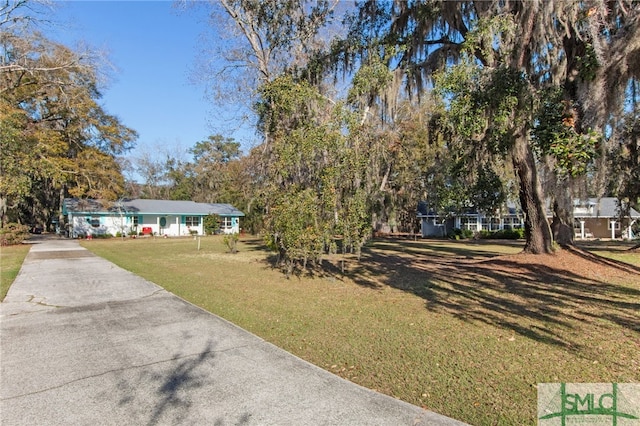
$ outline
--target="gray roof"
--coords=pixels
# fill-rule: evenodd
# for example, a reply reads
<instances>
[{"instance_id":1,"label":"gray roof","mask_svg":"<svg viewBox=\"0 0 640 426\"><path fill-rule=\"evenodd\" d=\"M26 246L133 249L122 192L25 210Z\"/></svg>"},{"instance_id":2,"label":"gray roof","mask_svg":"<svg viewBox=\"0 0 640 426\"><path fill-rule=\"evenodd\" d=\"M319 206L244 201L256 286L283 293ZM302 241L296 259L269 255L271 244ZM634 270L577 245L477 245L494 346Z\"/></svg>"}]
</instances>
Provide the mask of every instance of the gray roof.
<instances>
[{"instance_id":1,"label":"gray roof","mask_svg":"<svg viewBox=\"0 0 640 426\"><path fill-rule=\"evenodd\" d=\"M585 200L575 199L573 204L574 206L574 218L616 218L620 217L618 203L618 199L614 197L604 197L602 198L590 198ZM430 209L428 205L424 202L419 204L418 208L417 217L439 217L438 213ZM515 203L508 201L506 205L509 215L514 215L518 214L520 209ZM628 217L635 219L640 219L640 214L637 210L630 208ZM459 212L455 214L458 217L477 214L477 211L471 209L467 212ZM546 199L546 213L549 218L554 215L550 208L550 200Z\"/></svg>"},{"instance_id":2,"label":"gray roof","mask_svg":"<svg viewBox=\"0 0 640 426\"><path fill-rule=\"evenodd\" d=\"M584 200L574 199L574 217L579 218L594 218L598 217L609 218L615 218L620 216L618 199L613 197L604 197L602 198L591 198ZM631 207L629 209L629 217L634 218L640 218L640 213Z\"/></svg>"},{"instance_id":3,"label":"gray roof","mask_svg":"<svg viewBox=\"0 0 640 426\"><path fill-rule=\"evenodd\" d=\"M244 216L244 213L229 204L213 203L198 203L193 201L173 200L133 199L127 199L115 201L108 201L89 199L76 199L69 198L64 200L63 209L63 213L85 213L118 214L122 212L129 214L163 214L186 215L202 216L212 214L223 216Z\"/></svg>"},{"instance_id":4,"label":"gray roof","mask_svg":"<svg viewBox=\"0 0 640 426\"><path fill-rule=\"evenodd\" d=\"M470 206L460 209L456 209L452 208L446 209L451 216L461 217L482 215L491 216L490 213L479 212L475 207ZM418 202L417 217L419 218L440 217L447 214L439 213L432 208L425 202ZM502 212L503 216L517 216L522 214L522 210L518 204L508 199L504 206L503 206L506 210Z\"/></svg>"}]
</instances>

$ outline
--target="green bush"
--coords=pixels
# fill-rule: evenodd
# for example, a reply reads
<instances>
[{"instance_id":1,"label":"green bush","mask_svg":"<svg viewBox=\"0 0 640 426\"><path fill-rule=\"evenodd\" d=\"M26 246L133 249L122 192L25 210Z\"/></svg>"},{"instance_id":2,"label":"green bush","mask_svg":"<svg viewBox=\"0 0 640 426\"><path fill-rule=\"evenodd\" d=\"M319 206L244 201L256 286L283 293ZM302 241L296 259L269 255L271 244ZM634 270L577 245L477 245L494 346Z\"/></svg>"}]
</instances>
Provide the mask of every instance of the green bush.
<instances>
[{"instance_id":1,"label":"green bush","mask_svg":"<svg viewBox=\"0 0 640 426\"><path fill-rule=\"evenodd\" d=\"M473 230L468 229L464 229L456 228L449 232L449 238L457 240L473 238L474 234Z\"/></svg>"},{"instance_id":2,"label":"green bush","mask_svg":"<svg viewBox=\"0 0 640 426\"><path fill-rule=\"evenodd\" d=\"M454 229L448 233L448 237L451 239L458 240L462 238L462 230L458 228L456 228Z\"/></svg>"},{"instance_id":3,"label":"green bush","mask_svg":"<svg viewBox=\"0 0 640 426\"><path fill-rule=\"evenodd\" d=\"M28 226L15 223L9 223L0 229L0 245L4 246L21 244L24 239L28 236L29 232L29 228Z\"/></svg>"},{"instance_id":4,"label":"green bush","mask_svg":"<svg viewBox=\"0 0 640 426\"><path fill-rule=\"evenodd\" d=\"M219 232L220 226L221 221L219 215L212 214L205 217L203 221L204 230L206 235L213 235Z\"/></svg>"},{"instance_id":5,"label":"green bush","mask_svg":"<svg viewBox=\"0 0 640 426\"><path fill-rule=\"evenodd\" d=\"M239 240L239 236L236 232L231 234L226 234L223 239L224 244L225 244L231 253L236 253L237 251L237 245Z\"/></svg>"},{"instance_id":6,"label":"green bush","mask_svg":"<svg viewBox=\"0 0 640 426\"><path fill-rule=\"evenodd\" d=\"M462 229L462 234L463 238L470 239L468 238L473 238L475 232L469 229L464 229L463 231Z\"/></svg>"},{"instance_id":7,"label":"green bush","mask_svg":"<svg viewBox=\"0 0 640 426\"><path fill-rule=\"evenodd\" d=\"M524 238L524 229L504 229L506 230L491 231L483 230L479 232L479 238L484 239L506 239L515 240Z\"/></svg>"}]
</instances>

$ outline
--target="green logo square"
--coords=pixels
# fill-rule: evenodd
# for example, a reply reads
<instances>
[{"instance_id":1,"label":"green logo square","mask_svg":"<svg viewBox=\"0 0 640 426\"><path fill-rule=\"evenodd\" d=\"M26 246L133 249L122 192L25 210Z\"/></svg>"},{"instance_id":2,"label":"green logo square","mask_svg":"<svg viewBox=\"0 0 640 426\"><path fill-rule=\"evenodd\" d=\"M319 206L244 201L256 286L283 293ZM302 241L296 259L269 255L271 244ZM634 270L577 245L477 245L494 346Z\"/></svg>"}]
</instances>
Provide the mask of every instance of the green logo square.
<instances>
[{"instance_id":1,"label":"green logo square","mask_svg":"<svg viewBox=\"0 0 640 426\"><path fill-rule=\"evenodd\" d=\"M540 383L538 387L538 426L560 426L575 425L588 426L592 425L607 426L640 426L640 383Z\"/></svg>"}]
</instances>

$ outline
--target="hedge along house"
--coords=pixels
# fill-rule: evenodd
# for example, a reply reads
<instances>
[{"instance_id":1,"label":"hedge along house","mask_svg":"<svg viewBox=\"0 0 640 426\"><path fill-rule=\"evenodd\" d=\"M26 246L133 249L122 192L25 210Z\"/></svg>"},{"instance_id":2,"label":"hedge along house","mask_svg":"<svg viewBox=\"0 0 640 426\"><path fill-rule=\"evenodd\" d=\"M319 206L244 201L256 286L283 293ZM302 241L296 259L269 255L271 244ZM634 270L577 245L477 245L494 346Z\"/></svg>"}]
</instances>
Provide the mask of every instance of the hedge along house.
<instances>
[{"instance_id":1,"label":"hedge along house","mask_svg":"<svg viewBox=\"0 0 640 426\"><path fill-rule=\"evenodd\" d=\"M217 215L220 219L220 231L227 234L240 232L239 219L245 214L229 204L220 204L198 203L191 201L158 200L144 199L122 200L111 202L89 199L64 199L62 212L65 217L68 235L74 238L85 236L110 234L114 236L118 234L126 235L131 233L140 234L166 236L186 236L195 234L204 235L204 217L211 215Z\"/></svg>"}]
</instances>

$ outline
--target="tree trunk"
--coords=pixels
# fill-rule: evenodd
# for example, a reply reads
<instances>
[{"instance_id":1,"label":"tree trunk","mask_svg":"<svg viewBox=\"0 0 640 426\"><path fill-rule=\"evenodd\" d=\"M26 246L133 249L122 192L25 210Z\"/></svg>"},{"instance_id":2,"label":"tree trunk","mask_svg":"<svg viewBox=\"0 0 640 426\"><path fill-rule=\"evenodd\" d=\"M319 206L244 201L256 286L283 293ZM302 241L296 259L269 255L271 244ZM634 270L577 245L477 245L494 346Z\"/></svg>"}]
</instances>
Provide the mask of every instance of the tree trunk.
<instances>
[{"instance_id":1,"label":"tree trunk","mask_svg":"<svg viewBox=\"0 0 640 426\"><path fill-rule=\"evenodd\" d=\"M558 195L562 198L554 200L553 207L553 220L551 226L554 240L560 245L565 246L569 246L574 244L573 215L573 209L572 200L568 200L569 194L564 193Z\"/></svg>"},{"instance_id":2,"label":"tree trunk","mask_svg":"<svg viewBox=\"0 0 640 426\"><path fill-rule=\"evenodd\" d=\"M0 200L0 227L4 227L8 219L7 218L7 205L8 201L7 197L1 195Z\"/></svg>"},{"instance_id":3,"label":"tree trunk","mask_svg":"<svg viewBox=\"0 0 640 426\"><path fill-rule=\"evenodd\" d=\"M62 236L72 236L70 235L66 235L67 226L65 217L63 211L64 201L66 193L66 185L62 184L59 190L59 205L58 224L58 228Z\"/></svg>"},{"instance_id":4,"label":"tree trunk","mask_svg":"<svg viewBox=\"0 0 640 426\"><path fill-rule=\"evenodd\" d=\"M541 187L538 179L534 156L530 146L525 136L517 135L511 154L513 166L519 181L519 195L521 204L525 217L525 229L526 243L523 251L527 253L538 254L553 253L553 239L550 227L546 217Z\"/></svg>"}]
</instances>

